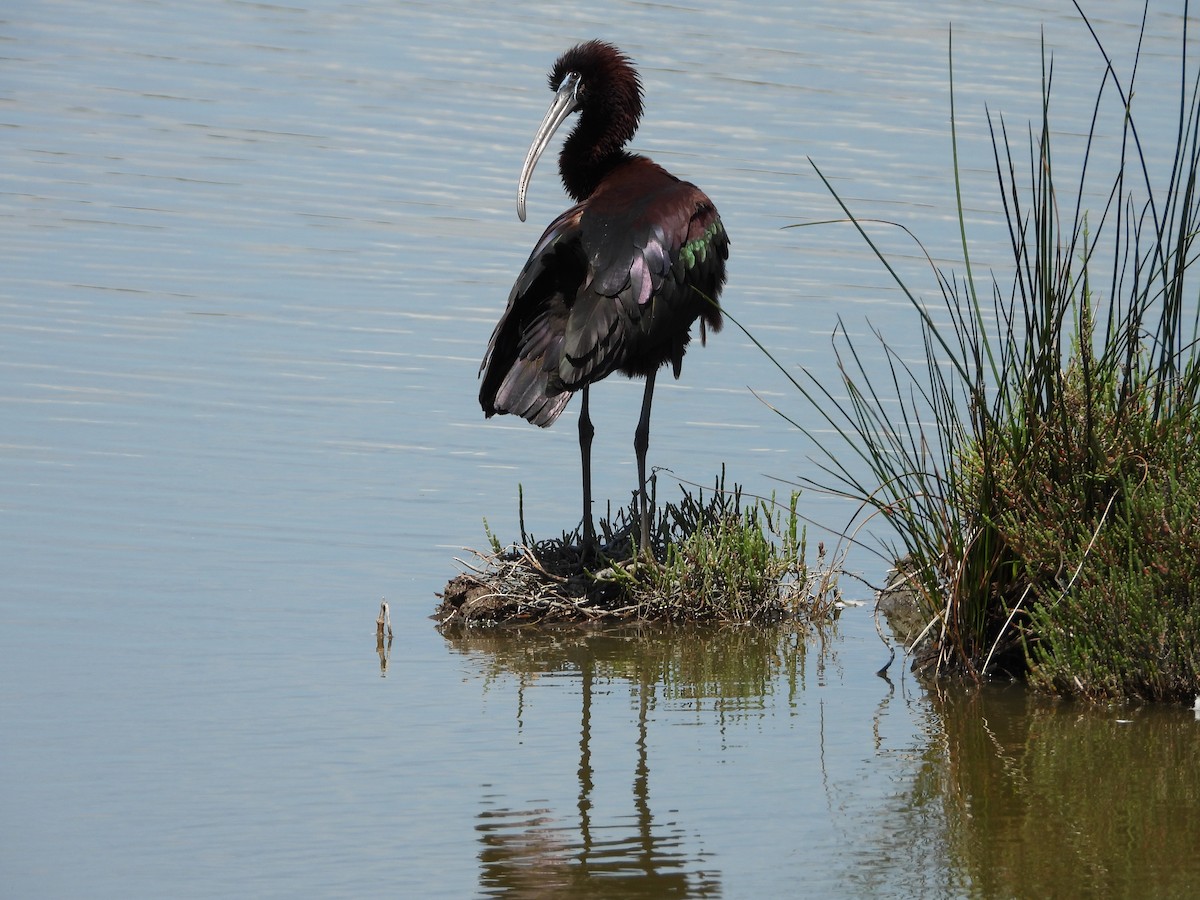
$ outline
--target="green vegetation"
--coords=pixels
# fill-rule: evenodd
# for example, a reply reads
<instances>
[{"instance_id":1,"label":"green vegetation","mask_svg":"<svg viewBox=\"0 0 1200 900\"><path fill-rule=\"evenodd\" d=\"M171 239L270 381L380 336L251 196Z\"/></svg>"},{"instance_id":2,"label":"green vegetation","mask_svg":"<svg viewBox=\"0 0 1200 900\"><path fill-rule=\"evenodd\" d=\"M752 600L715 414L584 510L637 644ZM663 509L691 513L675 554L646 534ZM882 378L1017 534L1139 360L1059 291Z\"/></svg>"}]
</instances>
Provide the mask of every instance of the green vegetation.
<instances>
[{"instance_id":1,"label":"green vegetation","mask_svg":"<svg viewBox=\"0 0 1200 900\"><path fill-rule=\"evenodd\" d=\"M1096 101L1081 167L1064 177L1052 152L1051 103L1052 64L1043 65L1042 121L1030 128L1028 158L1015 157L1004 120L990 118L996 171L1011 239L1012 282L981 285L972 269L960 190L958 204L964 276L933 267L942 301L931 310L910 289L818 169L842 209L909 298L919 316L927 359L923 370L913 368L883 341L887 373L876 377L843 330L839 334L840 398L811 373L796 384L840 437L822 445L835 486L890 523L899 540L887 548L900 563L893 587L911 591L927 626L915 652L918 668L933 673L1018 674L1047 691L1092 698L1189 699L1200 691L1200 370L1195 240L1200 230L1200 84L1189 71L1184 34L1176 143L1167 171L1153 170L1135 127L1134 73L1123 83L1110 64ZM1102 183L1103 209L1088 212L1082 199L1096 186L1089 162L1103 153L1116 167ZM1098 148L1098 122L1111 99L1120 115L1118 147ZM956 185L959 178L950 75ZM847 460L847 444L866 468Z\"/></svg>"},{"instance_id":2,"label":"green vegetation","mask_svg":"<svg viewBox=\"0 0 1200 900\"><path fill-rule=\"evenodd\" d=\"M826 563L824 546L819 546L815 567L807 566L805 532L798 522L796 493L786 507L757 497L747 503L739 486L726 490L723 472L706 498L703 489L694 494L683 488L679 502L662 504L654 518L651 539L652 563L634 547L640 520L635 496L629 507L599 521L602 549L598 560L590 562L583 557L579 530L542 542L526 534L522 514L520 542L506 548L488 529L491 554L478 554L478 563L448 584L436 617L442 625L473 624L506 625L640 621L692 623L805 621L830 617L838 598L835 568Z\"/></svg>"}]
</instances>

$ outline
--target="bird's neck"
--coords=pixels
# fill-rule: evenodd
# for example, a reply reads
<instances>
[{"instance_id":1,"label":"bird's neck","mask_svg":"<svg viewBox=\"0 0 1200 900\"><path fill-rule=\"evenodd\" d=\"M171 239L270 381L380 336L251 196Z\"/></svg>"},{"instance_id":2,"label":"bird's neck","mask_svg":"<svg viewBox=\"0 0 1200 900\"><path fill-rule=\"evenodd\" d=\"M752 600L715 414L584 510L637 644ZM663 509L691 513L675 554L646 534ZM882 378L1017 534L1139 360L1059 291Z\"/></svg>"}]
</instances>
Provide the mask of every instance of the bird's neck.
<instances>
[{"instance_id":1,"label":"bird's neck","mask_svg":"<svg viewBox=\"0 0 1200 900\"><path fill-rule=\"evenodd\" d=\"M578 126L565 141L559 159L560 173L565 190L577 202L583 202L594 192L602 180L615 169L637 157L623 148L628 138L622 139L614 136L612 130L581 119Z\"/></svg>"}]
</instances>

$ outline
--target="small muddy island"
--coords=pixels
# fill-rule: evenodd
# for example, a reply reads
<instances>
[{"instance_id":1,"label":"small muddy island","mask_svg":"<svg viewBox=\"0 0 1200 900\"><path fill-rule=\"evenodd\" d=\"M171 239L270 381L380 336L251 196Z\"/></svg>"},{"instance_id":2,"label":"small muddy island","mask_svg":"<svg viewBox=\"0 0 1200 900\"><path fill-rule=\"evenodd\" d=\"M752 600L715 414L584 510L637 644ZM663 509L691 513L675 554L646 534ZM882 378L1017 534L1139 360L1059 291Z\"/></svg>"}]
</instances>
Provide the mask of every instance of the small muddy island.
<instances>
[{"instance_id":1,"label":"small muddy island","mask_svg":"<svg viewBox=\"0 0 1200 900\"><path fill-rule=\"evenodd\" d=\"M745 498L737 486L726 490L722 474L711 491L683 492L680 501L663 504L651 520L650 544L638 548L640 517L636 500L610 520L600 519L599 548L590 550L579 529L556 538L536 540L522 530L521 541L505 546L490 532L490 553L477 552L465 571L447 584L435 617L440 625L518 626L631 622L686 623L774 623L790 619L821 620L829 618L839 600L836 567L827 562L825 547L819 545L813 565L807 564L805 535L798 523L795 494L786 506L770 500Z\"/></svg>"}]
</instances>

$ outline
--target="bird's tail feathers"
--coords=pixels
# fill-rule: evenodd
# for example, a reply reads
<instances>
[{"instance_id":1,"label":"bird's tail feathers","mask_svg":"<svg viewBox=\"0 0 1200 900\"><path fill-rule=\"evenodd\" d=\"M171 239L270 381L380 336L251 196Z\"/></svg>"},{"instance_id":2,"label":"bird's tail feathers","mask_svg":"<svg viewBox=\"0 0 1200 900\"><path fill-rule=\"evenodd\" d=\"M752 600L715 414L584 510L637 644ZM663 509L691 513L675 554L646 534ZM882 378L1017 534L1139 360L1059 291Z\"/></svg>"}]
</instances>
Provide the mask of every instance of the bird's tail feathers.
<instances>
[{"instance_id":1,"label":"bird's tail feathers","mask_svg":"<svg viewBox=\"0 0 1200 900\"><path fill-rule=\"evenodd\" d=\"M548 373L534 365L518 364L510 370L497 390L491 405L493 412L517 415L540 427L548 427L559 417L569 401L571 393L565 390L550 394Z\"/></svg>"}]
</instances>

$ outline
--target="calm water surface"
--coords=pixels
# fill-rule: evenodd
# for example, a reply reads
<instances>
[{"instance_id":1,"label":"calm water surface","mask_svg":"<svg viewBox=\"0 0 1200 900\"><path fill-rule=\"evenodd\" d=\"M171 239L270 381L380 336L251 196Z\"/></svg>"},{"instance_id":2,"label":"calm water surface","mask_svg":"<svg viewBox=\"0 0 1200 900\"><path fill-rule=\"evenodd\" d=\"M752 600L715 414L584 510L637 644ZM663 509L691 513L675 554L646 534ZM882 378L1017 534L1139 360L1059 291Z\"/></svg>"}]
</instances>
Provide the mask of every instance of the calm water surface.
<instances>
[{"instance_id":1,"label":"calm water surface","mask_svg":"<svg viewBox=\"0 0 1200 900\"><path fill-rule=\"evenodd\" d=\"M1200 726L1186 709L1094 711L1052 705L1006 689L929 693L894 670L894 685L871 674L887 658L867 609L847 609L832 633L440 635L427 618L465 547L483 544L483 521L512 534L521 483L529 526L542 534L575 524L578 468L572 414L549 432L478 414L477 363L513 279L543 224L566 203L549 165L534 179L528 225L515 219L515 176L547 99L543 72L571 42L596 35L618 42L641 63L649 113L635 144L712 195L734 240L726 306L789 366L834 374L829 338L838 320L865 340L874 325L904 354L921 352L911 308L843 226L780 229L838 215L807 160L813 158L860 214L905 222L940 262L957 258L948 132L947 27L953 21L964 198L980 270L1004 262L984 110L1002 111L1017 133L1039 109L1040 35L1053 53L1063 155L1076 151L1103 68L1070 3L843 3L820 9L759 1L695 9L649 3L525 4L512 13L465 3L60 2L11 4L0 17L0 409L0 877L4 896L906 896L1191 895L1199 883ZM816 473L809 446L749 393L750 388L815 428L819 420L734 328L689 355L681 382L659 385L650 461L707 484L722 463L753 492ZM614 380L595 393L597 496L623 502L635 478L630 444L641 386ZM1139 76L1143 137L1162 147L1183 24L1177 4L1152 3ZM1126 2L1087 3L1120 69L1132 60L1139 12ZM372 626L380 596L389 598L398 635L383 669ZM913 245L885 230L880 236L906 273L927 279ZM854 511L807 494L806 513L836 531ZM882 580L882 562L866 552L851 562L870 583Z\"/></svg>"}]
</instances>

